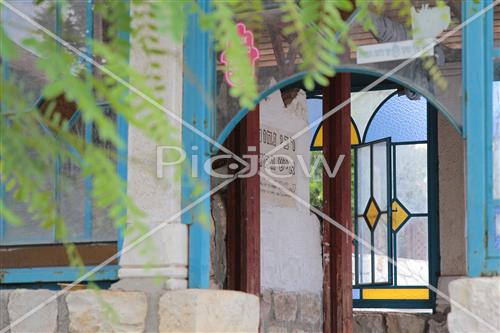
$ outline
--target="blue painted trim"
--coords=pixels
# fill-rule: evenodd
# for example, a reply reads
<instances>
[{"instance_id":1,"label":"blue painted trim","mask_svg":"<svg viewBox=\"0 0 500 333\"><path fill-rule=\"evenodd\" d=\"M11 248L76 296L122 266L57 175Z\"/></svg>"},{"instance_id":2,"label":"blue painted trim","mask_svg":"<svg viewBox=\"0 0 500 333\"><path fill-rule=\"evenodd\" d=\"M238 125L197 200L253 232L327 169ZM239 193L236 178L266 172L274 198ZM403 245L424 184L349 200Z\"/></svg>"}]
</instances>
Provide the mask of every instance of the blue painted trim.
<instances>
[{"instance_id":1,"label":"blue painted trim","mask_svg":"<svg viewBox=\"0 0 500 333\"><path fill-rule=\"evenodd\" d=\"M2 287L3 290L24 289L28 289L32 290L39 289L44 289L58 291L62 289L58 282L56 281L54 282L47 282L27 283L23 283L3 284ZM93 281L93 284L97 286L101 289L109 289L116 280L105 280L103 281Z\"/></svg>"},{"instance_id":2,"label":"blue painted trim","mask_svg":"<svg viewBox=\"0 0 500 333\"><path fill-rule=\"evenodd\" d=\"M119 115L117 121L118 134L122 141L122 145L118 149L118 153L117 170L119 177L125 182L124 191L127 192L128 182L128 123L125 118L121 115ZM123 225L118 228L117 243L117 247L118 251L121 251L123 244L125 228ZM123 214L127 214L126 210Z\"/></svg>"},{"instance_id":3,"label":"blue painted trim","mask_svg":"<svg viewBox=\"0 0 500 333\"><path fill-rule=\"evenodd\" d=\"M430 300L389 300L385 299L379 300L373 300L353 299L353 308L378 308L401 309L430 309L434 308L434 303Z\"/></svg>"},{"instance_id":4,"label":"blue painted trim","mask_svg":"<svg viewBox=\"0 0 500 333\"><path fill-rule=\"evenodd\" d=\"M85 197L84 198L84 239L92 239L93 219L93 204L91 195L92 189L92 181L91 177L85 177L84 182ZM93 0L87 0L86 9L86 29L85 34L87 39L86 44L86 49L85 51L86 55L92 57L92 47L89 39L93 37L93 9L92 11ZM84 125L84 135L86 144L92 144L92 139L93 123L86 121ZM89 72L92 72L93 66L91 63L87 62L86 67Z\"/></svg>"},{"instance_id":5,"label":"blue painted trim","mask_svg":"<svg viewBox=\"0 0 500 333\"><path fill-rule=\"evenodd\" d=\"M2 79L4 82L8 80L9 80L10 74L9 66L7 61L2 61L0 65L2 68ZM5 228L5 222L2 216L0 214L0 242L3 242L4 238ZM2 204L5 204L4 200L5 196L5 184L2 182L0 182L0 199L2 200ZM5 112L6 110L6 100L7 96L6 96L2 93L3 98L2 99L0 103L1 107L0 112ZM1 88L0 86L0 94L4 89L3 84Z\"/></svg>"},{"instance_id":6,"label":"blue painted trim","mask_svg":"<svg viewBox=\"0 0 500 333\"><path fill-rule=\"evenodd\" d=\"M497 234L495 222L493 192L493 166L494 162L493 157L493 94L494 68L494 30L494 10L492 9L485 14L486 26L486 77L486 146L487 190L488 199L487 204L488 209L487 214L487 228L486 232L488 236L487 257L487 267L492 258L496 258L497 266L492 268L498 273L500 273L500 252L495 246L495 242Z\"/></svg>"},{"instance_id":7,"label":"blue painted trim","mask_svg":"<svg viewBox=\"0 0 500 333\"><path fill-rule=\"evenodd\" d=\"M466 126L467 146L467 227L467 270L469 276L479 276L484 268L485 254L482 242L484 235L486 204L485 163L486 159L485 152L485 111L486 107L483 94L485 90L485 75L484 71L485 65L484 35L485 35L484 17L481 16L464 27L462 36L463 40L463 55L462 60L464 99L463 109ZM481 10L484 6L483 0L476 3L472 2L463 2L462 12L464 21L475 11Z\"/></svg>"},{"instance_id":8,"label":"blue painted trim","mask_svg":"<svg viewBox=\"0 0 500 333\"><path fill-rule=\"evenodd\" d=\"M79 278L82 274L87 272L95 266L85 266L82 271L79 267L69 267L65 266L63 267L46 267L5 269L1 271L2 275L0 281L2 284L25 283L52 282L60 282L73 281ZM118 280L117 270L118 272L118 265L110 265L104 267L95 273L91 280Z\"/></svg>"},{"instance_id":9,"label":"blue painted trim","mask_svg":"<svg viewBox=\"0 0 500 333\"><path fill-rule=\"evenodd\" d=\"M412 83L401 77L394 73L393 77L386 79L414 91L425 97L438 111L442 113L460 135L463 136L462 128L455 120L442 104L429 92L417 87L413 86ZM299 72L291 76L276 83L276 84L261 92L255 102L257 104L264 99L276 91L297 82L302 81L307 73L305 72ZM222 145L229 135L240 121L251 111L247 108L242 108L229 122L221 132L216 140L218 144ZM386 73L362 66L339 66L334 68L337 73L353 73L369 75L376 77L380 77ZM215 145L212 149L212 153L216 153L218 149Z\"/></svg>"},{"instance_id":10,"label":"blue painted trim","mask_svg":"<svg viewBox=\"0 0 500 333\"><path fill-rule=\"evenodd\" d=\"M126 119L122 115L118 115L117 120L117 126L118 134L122 142L121 146L117 148L118 152L117 169L118 174L120 178L124 181L124 190L127 194L128 184L128 123ZM125 230L125 226L120 226L117 231L117 249L120 253L123 247ZM120 32L119 34L121 38L127 42L127 44L130 44L130 34L127 32ZM128 6L129 16L130 14L130 4L129 0L121 0L127 2ZM130 53L126 55L129 61L130 56ZM127 215L127 211L124 211L123 214Z\"/></svg>"},{"instance_id":11,"label":"blue painted trim","mask_svg":"<svg viewBox=\"0 0 500 333\"><path fill-rule=\"evenodd\" d=\"M464 27L463 34L463 56L462 60L463 72L463 107L465 118L467 142L467 227L467 267L468 275L474 277L485 275L497 274L500 270L500 260L487 257L488 231L493 232L491 219L492 215L491 211L492 181L490 170L492 161L491 134L488 134L491 129L491 87L492 81L488 70L491 66L493 38L491 34L492 24L488 24L488 14L479 17ZM463 2L462 12L463 16L462 21L486 7L491 1L480 0L476 2L468 1Z\"/></svg>"},{"instance_id":12,"label":"blue painted trim","mask_svg":"<svg viewBox=\"0 0 500 333\"><path fill-rule=\"evenodd\" d=\"M493 57L496 58L500 58L500 48L497 48L493 49Z\"/></svg>"},{"instance_id":13,"label":"blue painted trim","mask_svg":"<svg viewBox=\"0 0 500 333\"><path fill-rule=\"evenodd\" d=\"M54 30L55 28L55 34L58 36L62 36L62 32L61 17L62 19L61 12L61 4L60 2L56 2L55 11L55 17L56 15L55 24ZM59 43L58 45L57 43L58 47L60 47Z\"/></svg>"},{"instance_id":14,"label":"blue painted trim","mask_svg":"<svg viewBox=\"0 0 500 333\"><path fill-rule=\"evenodd\" d=\"M201 31L198 21L198 13L189 15L188 29L184 41L184 66L188 68L193 77L197 79L197 83L192 81L191 75L184 75L183 82L183 120L207 134L211 133L213 118L204 97L206 95L211 102L214 98L215 74L215 58L210 33ZM209 288L210 250L210 232L209 228L210 204L211 199L207 198L181 217L182 223L187 224L189 229L189 257L188 284L190 288ZM186 154L186 163L182 169L182 204L183 208L210 190L210 177L203 169L204 162L208 159L210 150L208 142L197 134L184 127L182 133L182 141ZM207 13L210 9L210 0L199 0L199 7ZM198 174L197 178L192 177L191 170L196 170ZM196 88L202 86L206 91L201 92ZM199 162L194 162L192 157L197 157ZM197 151L193 149L196 145ZM193 165L188 164L192 161Z\"/></svg>"},{"instance_id":15,"label":"blue painted trim","mask_svg":"<svg viewBox=\"0 0 500 333\"><path fill-rule=\"evenodd\" d=\"M427 214L428 242L429 284L437 288L438 284L438 278L440 274L440 241L439 237L440 233L439 228L439 173L438 138L437 111L428 102L427 107L427 174L428 182L427 186L428 192L428 207ZM436 294L430 290L430 300L435 306Z\"/></svg>"}]
</instances>

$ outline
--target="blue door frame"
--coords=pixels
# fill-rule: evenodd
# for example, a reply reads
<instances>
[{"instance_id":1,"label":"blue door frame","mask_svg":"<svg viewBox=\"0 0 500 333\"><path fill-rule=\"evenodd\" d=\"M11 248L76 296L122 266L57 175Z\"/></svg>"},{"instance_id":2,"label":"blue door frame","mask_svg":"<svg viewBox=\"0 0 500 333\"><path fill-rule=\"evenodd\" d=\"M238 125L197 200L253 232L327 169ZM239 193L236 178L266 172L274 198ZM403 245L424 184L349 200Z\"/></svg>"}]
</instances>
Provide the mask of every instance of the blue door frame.
<instances>
[{"instance_id":1,"label":"blue door frame","mask_svg":"<svg viewBox=\"0 0 500 333\"><path fill-rule=\"evenodd\" d=\"M182 115L183 120L212 138L213 121L211 104L214 99L215 73L215 55L210 34L201 30L198 22L199 18L197 14L192 14L189 18L187 31L184 42L183 111ZM208 197L182 215L182 223L187 224L189 229L189 249L188 284L189 288L209 288L210 254L210 198ZM204 138L183 126L182 133L182 139L183 147L186 153L186 163L182 169L182 209L209 191L210 191L210 175L204 172L204 164L210 156L210 144ZM206 13L210 10L210 0L200 0L199 5ZM192 170L196 171L197 177L194 176Z\"/></svg>"},{"instance_id":2,"label":"blue door frame","mask_svg":"<svg viewBox=\"0 0 500 333\"><path fill-rule=\"evenodd\" d=\"M492 275L497 275L500 271L500 252L494 248L492 240L496 232L494 222L493 210L495 205L493 198L493 187L492 130L493 126L492 107L493 57L495 53L493 46L493 9L491 8L484 14L479 16L464 27L463 36L462 61L463 81L463 109L467 142L467 228L467 267L468 275L474 277ZM463 1L462 6L462 22L473 16L481 10L492 4L492 0L480 0L476 1Z\"/></svg>"}]
</instances>

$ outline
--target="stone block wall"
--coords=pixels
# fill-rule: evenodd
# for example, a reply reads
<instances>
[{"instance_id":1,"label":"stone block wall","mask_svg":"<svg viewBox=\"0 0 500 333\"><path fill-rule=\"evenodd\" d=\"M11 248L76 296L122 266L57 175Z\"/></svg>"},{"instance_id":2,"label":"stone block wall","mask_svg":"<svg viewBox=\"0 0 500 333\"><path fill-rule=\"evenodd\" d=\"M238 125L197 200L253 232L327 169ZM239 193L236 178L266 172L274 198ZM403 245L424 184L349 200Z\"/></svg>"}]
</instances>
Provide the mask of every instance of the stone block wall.
<instances>
[{"instance_id":1,"label":"stone block wall","mask_svg":"<svg viewBox=\"0 0 500 333\"><path fill-rule=\"evenodd\" d=\"M257 332L259 323L259 301L256 296L234 291L220 290L205 290L193 289L170 291L161 291L152 304L144 292L109 290L94 291L90 290L73 291L56 298L57 292L43 289L38 290L16 289L16 290L0 290L0 329L13 325L9 333L52 333L125 332L129 333L144 332ZM48 303L30 316L24 319L25 315L48 300ZM148 308L156 308L157 315L153 317L148 315Z\"/></svg>"},{"instance_id":2,"label":"stone block wall","mask_svg":"<svg viewBox=\"0 0 500 333\"><path fill-rule=\"evenodd\" d=\"M103 290L98 293L88 290L74 291L56 298L56 291L41 289L37 290L25 289L17 289L13 290L0 290L0 296L2 300L0 309L1 323L1 329L17 321L41 304L49 300L54 299L15 326L11 328L10 333L42 332L46 333L53 332L63 333L74 332L143 332L145 327L147 303L145 294L140 292L128 292Z\"/></svg>"},{"instance_id":3,"label":"stone block wall","mask_svg":"<svg viewBox=\"0 0 500 333\"><path fill-rule=\"evenodd\" d=\"M394 312L368 312L354 311L353 328L353 333L448 333L446 314L442 313L430 314L425 314Z\"/></svg>"},{"instance_id":4,"label":"stone block wall","mask_svg":"<svg viewBox=\"0 0 500 333\"><path fill-rule=\"evenodd\" d=\"M295 333L304 332L322 332L322 300L321 295L310 293L288 292L266 289L262 291L260 306L261 306L260 314L261 316L260 331L272 333L277 332L291 332Z\"/></svg>"}]
</instances>

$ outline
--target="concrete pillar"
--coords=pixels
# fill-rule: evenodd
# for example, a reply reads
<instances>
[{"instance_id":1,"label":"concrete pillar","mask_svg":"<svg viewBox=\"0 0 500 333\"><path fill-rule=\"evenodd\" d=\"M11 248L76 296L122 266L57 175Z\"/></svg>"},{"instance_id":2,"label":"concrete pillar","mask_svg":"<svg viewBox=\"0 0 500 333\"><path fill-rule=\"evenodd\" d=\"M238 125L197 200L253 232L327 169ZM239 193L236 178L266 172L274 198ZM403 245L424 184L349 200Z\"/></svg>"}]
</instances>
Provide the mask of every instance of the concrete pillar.
<instances>
[{"instance_id":1,"label":"concrete pillar","mask_svg":"<svg viewBox=\"0 0 500 333\"><path fill-rule=\"evenodd\" d=\"M157 178L157 144L142 134L138 129L130 125L128 136L128 193L135 203L147 215L143 220L148 230L164 222L180 211L181 207L180 195L181 191L181 185L174 166L167 166L163 168L163 178ZM159 277L164 279L162 285L156 285L161 289L183 289L187 287L187 263L188 241L187 226L181 224L180 217L171 221L142 244L121 256L119 273L120 282L116 284L114 288L125 289L136 289L145 283L138 283L137 279L155 279ZM139 73L146 73L153 70L151 66L152 61L159 63L161 67L154 70L161 77L159 81L152 82L148 85L152 88L159 85L164 85L164 89L158 92L156 97L161 99L165 108L182 118L182 72L183 66L182 59L182 45L173 41L164 34L157 34L163 49L169 52L164 55L146 55L142 51L139 43L131 41L130 62ZM180 147L182 126L169 117L172 127L172 135L175 139L175 145ZM139 233L133 231L130 235L126 233L123 247L127 246ZM132 221L127 221L129 232ZM139 8L132 6L132 13Z\"/></svg>"},{"instance_id":2,"label":"concrete pillar","mask_svg":"<svg viewBox=\"0 0 500 333\"><path fill-rule=\"evenodd\" d=\"M439 169L439 220L440 242L440 274L438 282L438 289L449 296L448 286L450 282L466 275L466 268L465 209L465 142L446 118L438 112L438 147ZM437 311L446 313L449 309L449 301L437 295Z\"/></svg>"}]
</instances>

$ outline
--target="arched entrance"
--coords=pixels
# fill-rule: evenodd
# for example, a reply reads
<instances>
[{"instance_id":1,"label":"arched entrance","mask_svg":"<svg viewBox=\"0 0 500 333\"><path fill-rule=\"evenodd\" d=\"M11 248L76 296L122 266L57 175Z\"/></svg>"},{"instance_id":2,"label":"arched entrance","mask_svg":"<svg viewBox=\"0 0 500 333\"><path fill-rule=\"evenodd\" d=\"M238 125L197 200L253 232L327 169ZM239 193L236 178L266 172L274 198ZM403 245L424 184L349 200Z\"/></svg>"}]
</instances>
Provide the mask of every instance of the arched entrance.
<instances>
[{"instance_id":1,"label":"arched entrance","mask_svg":"<svg viewBox=\"0 0 500 333\"><path fill-rule=\"evenodd\" d=\"M397 75L393 75L385 81L380 83L377 87L386 87L397 86L409 89L417 93L426 98L433 107L445 117L460 135L463 135L463 131L462 126L446 108L430 93L421 88L417 85L413 85L404 78ZM357 66L340 66L336 68L336 73L350 73L354 75L359 75L360 79L355 83L361 89L365 88L376 80L384 76L384 72ZM289 87L302 87L301 83L307 72L300 72L276 83L260 93L256 102L257 104L274 92ZM229 135L234 129L251 110L247 108L242 108L236 114L227 124L217 137L216 143L223 144ZM313 94L319 92L320 88L310 93Z\"/></svg>"},{"instance_id":2,"label":"arched entrance","mask_svg":"<svg viewBox=\"0 0 500 333\"><path fill-rule=\"evenodd\" d=\"M260 254L254 251L258 246L259 242L256 238L259 233L256 224L247 217L253 214L254 218L258 219L254 212L259 208L256 204L259 188L257 187L258 181L254 180L253 185L249 185L248 180L241 180L235 190L231 191L233 203L240 201L245 202L237 207L238 212L232 216L242 216L241 223L236 232L236 241L230 241L230 235L228 235L228 243L237 244L235 243L245 244L247 252L246 254L239 254L237 258L232 259L233 262L238 262L239 269L236 273L240 281L245 280L240 277L247 275L246 281L252 280L257 283L260 276L259 268L255 268L259 264ZM327 307L342 308L347 312L350 312L352 308L351 302L352 298L351 291L351 271L342 269L347 263L346 259L341 263L336 263L341 266L328 267L329 277L328 285L324 284L324 294L326 300L329 296L330 302L337 299L338 290L347 290L349 295L349 303L331 304L324 304L325 323L328 321L333 324L337 319L326 317L333 311ZM335 89L327 88L311 92L310 96L329 96L330 100L325 106L325 114L332 109L332 108L350 97L351 87L361 86L373 82L376 78L372 72L372 75L353 73L353 84L349 82L349 89L345 90L343 95L339 95ZM219 140L224 140L231 132L227 129L234 125L239 136L236 142L244 143L246 141L241 135L258 135L258 127L256 131L256 122L255 117L258 117L258 113L254 111L244 110L240 110L236 117L232 120L223 132L219 136ZM339 184L334 181L329 184L325 184L324 190L331 197L338 196L345 204L330 208L329 216L338 216L340 210L343 214L347 214L345 207L351 208L351 198L344 194L350 192L350 177L349 181L344 184L344 189L339 191ZM431 97L429 101L429 107L442 112L456 130L461 133L460 127L440 104ZM300 86L300 82L295 81L292 85L287 81L278 83L261 94L262 99L266 98L272 93L281 89ZM333 228L328 232L331 238L323 243L332 243L332 237L337 237L336 243L347 242L349 245L351 241L343 232L336 233L337 228ZM385 81L378 84L378 89L401 89L410 87L394 81ZM342 132L332 130L332 124L329 124L330 130L324 130L324 135L331 139L323 139L328 142L338 142L333 136L333 132ZM336 160L336 156L340 153L337 147L330 147L332 150L327 149L331 155L330 159L332 162ZM334 125L336 129L341 128L351 129L350 116L346 126L339 126L338 122ZM351 247L344 247L344 252L351 256ZM241 209L250 209L246 216ZM338 75L339 79L348 76L349 74ZM338 249L334 249L331 253L331 257L333 257ZM239 290L251 291L246 289L240 284ZM253 120L248 121L247 115L251 116ZM258 290L258 286L253 286L253 291ZM349 221L351 220L349 211L349 217L343 218ZM237 250L228 247L229 252ZM294 78L300 80L301 75L298 75ZM350 139L352 131L347 131ZM336 222L342 218L335 217ZM350 144L347 148L350 155ZM438 107L432 105L433 100ZM251 271L247 267L255 267ZM342 273L342 278L336 279ZM240 197L238 192L244 193ZM228 276L231 268L228 267ZM230 222L228 222L228 234L229 232L229 226ZM254 225L249 229L244 228ZM254 275L254 280L249 276ZM340 111L337 115L343 115ZM331 285L334 278L336 281ZM255 195L251 196L253 190ZM348 297L341 297L345 300ZM342 316L342 311L338 316ZM350 175L350 167L348 171ZM252 242L255 246L251 246ZM258 254L259 258L255 258ZM245 272L240 270L248 270ZM396 300L395 304L399 304Z\"/></svg>"}]
</instances>

